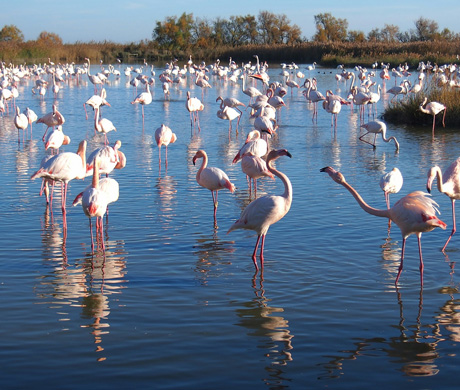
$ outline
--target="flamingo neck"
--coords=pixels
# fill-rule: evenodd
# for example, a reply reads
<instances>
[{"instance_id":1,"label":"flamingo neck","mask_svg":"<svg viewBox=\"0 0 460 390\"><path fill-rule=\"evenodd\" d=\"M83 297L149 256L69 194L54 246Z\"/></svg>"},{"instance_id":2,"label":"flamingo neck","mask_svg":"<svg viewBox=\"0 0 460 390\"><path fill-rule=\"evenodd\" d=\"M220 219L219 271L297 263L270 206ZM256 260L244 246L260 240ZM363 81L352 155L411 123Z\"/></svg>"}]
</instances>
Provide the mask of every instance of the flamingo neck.
<instances>
[{"instance_id":1,"label":"flamingo neck","mask_svg":"<svg viewBox=\"0 0 460 390\"><path fill-rule=\"evenodd\" d=\"M283 195L282 193L282 197L286 199L286 201L289 206L292 202L292 197L293 193L292 189L292 185L288 177L283 173L279 171L272 167L271 162L273 160L269 160L268 162L267 160L267 167L270 172L282 180L285 189Z\"/></svg>"},{"instance_id":2,"label":"flamingo neck","mask_svg":"<svg viewBox=\"0 0 460 390\"><path fill-rule=\"evenodd\" d=\"M92 183L92 187L97 189L99 186L99 161L95 161L93 169L93 176Z\"/></svg>"},{"instance_id":3,"label":"flamingo neck","mask_svg":"<svg viewBox=\"0 0 460 390\"><path fill-rule=\"evenodd\" d=\"M443 177L442 172L440 168L436 166L437 167L434 167L436 175L437 183L437 187L439 192L442 193L446 193L448 189L444 188Z\"/></svg>"},{"instance_id":4,"label":"flamingo neck","mask_svg":"<svg viewBox=\"0 0 460 390\"><path fill-rule=\"evenodd\" d=\"M201 166L198 171L196 175L197 182L198 180L199 182L201 174L203 170L207 167L208 159L207 155L205 153L202 158L202 162Z\"/></svg>"},{"instance_id":5,"label":"flamingo neck","mask_svg":"<svg viewBox=\"0 0 460 390\"><path fill-rule=\"evenodd\" d=\"M390 214L390 210L383 210L374 208L370 206L365 202L357 191L349 184L345 181L338 183L340 184L346 188L352 195L358 203L361 208L366 212L372 215L374 215L380 217L390 218L391 220Z\"/></svg>"}]
</instances>

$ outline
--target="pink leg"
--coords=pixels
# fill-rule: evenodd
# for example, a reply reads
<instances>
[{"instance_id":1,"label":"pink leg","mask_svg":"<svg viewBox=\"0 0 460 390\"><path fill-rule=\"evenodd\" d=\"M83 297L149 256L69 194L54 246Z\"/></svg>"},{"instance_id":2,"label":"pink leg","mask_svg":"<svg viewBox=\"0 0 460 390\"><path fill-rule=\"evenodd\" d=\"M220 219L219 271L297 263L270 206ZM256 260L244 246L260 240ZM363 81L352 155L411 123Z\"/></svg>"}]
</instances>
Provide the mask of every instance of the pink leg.
<instances>
[{"instance_id":1,"label":"pink leg","mask_svg":"<svg viewBox=\"0 0 460 390\"><path fill-rule=\"evenodd\" d=\"M92 222L90 217L89 219L90 234L91 240L91 248L93 252L94 250L93 233L92 230Z\"/></svg>"},{"instance_id":2,"label":"pink leg","mask_svg":"<svg viewBox=\"0 0 460 390\"><path fill-rule=\"evenodd\" d=\"M264 265L264 258L263 254L264 250L265 237L265 233L263 236L262 234L261 248L260 255L261 269L263 269Z\"/></svg>"},{"instance_id":3,"label":"pink leg","mask_svg":"<svg viewBox=\"0 0 460 390\"><path fill-rule=\"evenodd\" d=\"M218 192L216 190L214 195L214 191L211 191L213 200L214 210L214 226L217 227L217 220L216 216L218 203L217 196L218 196Z\"/></svg>"},{"instance_id":4,"label":"pink leg","mask_svg":"<svg viewBox=\"0 0 460 390\"><path fill-rule=\"evenodd\" d=\"M456 231L456 225L455 208L455 199L452 199L452 207L453 223L453 227L452 231L443 248L442 249L443 253L444 252L450 240L455 233Z\"/></svg>"},{"instance_id":5,"label":"pink leg","mask_svg":"<svg viewBox=\"0 0 460 390\"><path fill-rule=\"evenodd\" d=\"M423 286L423 275L424 267L422 255L421 242L421 233L417 234L419 250L420 265L419 268L420 272L420 276L421 286Z\"/></svg>"},{"instance_id":6,"label":"pink leg","mask_svg":"<svg viewBox=\"0 0 460 390\"><path fill-rule=\"evenodd\" d=\"M258 264L257 266L257 261L256 256L259 243L261 236L259 235L257 239L255 247L253 252L252 259L254 263L254 265L256 269L257 272L259 269Z\"/></svg>"},{"instance_id":7,"label":"pink leg","mask_svg":"<svg viewBox=\"0 0 460 390\"><path fill-rule=\"evenodd\" d=\"M405 250L406 238L403 238L402 248L401 255L400 265L399 267L397 276L395 281L395 285L397 285L403 268L404 252Z\"/></svg>"}]
</instances>

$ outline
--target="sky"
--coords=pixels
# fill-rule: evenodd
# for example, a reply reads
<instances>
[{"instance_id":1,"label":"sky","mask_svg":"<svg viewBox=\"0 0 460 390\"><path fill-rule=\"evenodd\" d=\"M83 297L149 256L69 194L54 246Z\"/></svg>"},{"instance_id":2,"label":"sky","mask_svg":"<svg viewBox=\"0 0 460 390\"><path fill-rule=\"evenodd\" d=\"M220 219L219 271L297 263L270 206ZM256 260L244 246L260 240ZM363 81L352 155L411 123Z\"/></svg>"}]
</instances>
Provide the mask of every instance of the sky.
<instances>
[{"instance_id":1,"label":"sky","mask_svg":"<svg viewBox=\"0 0 460 390\"><path fill-rule=\"evenodd\" d=\"M414 22L421 17L437 22L440 30L446 28L455 33L460 33L460 0L444 0L436 5L436 0L412 0L356 1L332 0L325 1L297 0L270 0L258 1L236 0L200 0L196 1L184 0L134 0L130 1L112 0L107 1L91 0L65 1L57 2L53 0L15 0L2 7L0 15L0 28L6 25L14 25L22 31L25 40L36 40L40 33L44 31L57 34L65 43L110 41L116 43L128 43L151 39L156 22L163 22L167 16L179 16L183 13L192 14L194 18L207 19L212 21L218 18L228 19L232 16L258 15L260 11L268 11L273 13L286 15L290 22L299 26L304 37L310 40L315 33L314 16L323 13L331 13L335 18L346 19L348 23L348 30L360 30L366 34L374 28L382 29L385 24L398 26L402 33L415 27Z\"/></svg>"}]
</instances>

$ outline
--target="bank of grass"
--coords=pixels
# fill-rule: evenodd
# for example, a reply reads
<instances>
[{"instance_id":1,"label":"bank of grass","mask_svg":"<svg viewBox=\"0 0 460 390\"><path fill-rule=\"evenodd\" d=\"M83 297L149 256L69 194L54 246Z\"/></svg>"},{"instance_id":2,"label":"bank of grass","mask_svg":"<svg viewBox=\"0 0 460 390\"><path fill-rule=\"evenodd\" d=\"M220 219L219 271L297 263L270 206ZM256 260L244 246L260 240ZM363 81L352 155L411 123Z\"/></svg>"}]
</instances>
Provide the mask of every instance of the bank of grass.
<instances>
[{"instance_id":1,"label":"bank of grass","mask_svg":"<svg viewBox=\"0 0 460 390\"><path fill-rule=\"evenodd\" d=\"M182 62L188 60L191 54L195 63L205 62L212 63L220 58L221 64L227 64L230 57L238 63L254 61L254 54L258 55L260 60L275 65L282 62L309 63L315 62L322 66L335 67L340 64L350 67L357 65L369 67L375 63L385 63L394 66L405 63L414 68L421 61L441 64L454 62L458 61L457 56L460 52L460 41L437 41L398 43L370 42L306 42L290 45L242 45L233 47L213 44L210 39L206 47L198 47L194 46L178 49L169 49L159 48L155 42L146 40L136 43L121 44L108 41L98 42L78 42L71 44L51 44L40 41L29 41L21 43L0 42L0 57L3 62L16 64L21 63L30 64L47 62L49 57L54 63L82 63L86 56L94 61L102 60L107 64L119 59L126 63L142 62L145 58L149 63L177 59Z\"/></svg>"},{"instance_id":2,"label":"bank of grass","mask_svg":"<svg viewBox=\"0 0 460 390\"><path fill-rule=\"evenodd\" d=\"M431 128L433 119L432 116L422 112L419 107L426 96L429 102L435 101L445 105L446 109L445 124L447 128L460 129L460 88L445 86L440 87L436 85L435 76L432 76L419 93L410 93L402 98L396 99L388 105L384 112L383 117L385 121L395 124L402 125L427 126ZM436 120L437 125L442 124L442 117L443 113L438 113Z\"/></svg>"}]
</instances>

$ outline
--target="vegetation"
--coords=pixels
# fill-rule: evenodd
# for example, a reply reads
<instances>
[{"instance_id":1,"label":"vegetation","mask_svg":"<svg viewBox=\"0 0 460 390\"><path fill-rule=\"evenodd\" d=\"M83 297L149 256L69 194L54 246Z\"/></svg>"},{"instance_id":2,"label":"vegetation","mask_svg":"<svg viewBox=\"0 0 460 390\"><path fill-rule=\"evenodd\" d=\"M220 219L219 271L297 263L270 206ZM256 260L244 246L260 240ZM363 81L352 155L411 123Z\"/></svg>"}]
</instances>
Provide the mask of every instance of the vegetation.
<instances>
[{"instance_id":1,"label":"vegetation","mask_svg":"<svg viewBox=\"0 0 460 390\"><path fill-rule=\"evenodd\" d=\"M389 63L395 66L403 62L415 67L421 60L435 63L451 63L457 60L457 55L460 51L460 36L446 29L440 30L436 22L422 18L416 19L414 29L402 33L397 26L385 24L383 28L375 28L366 36L361 30L348 30L348 20L335 18L331 13L322 13L314 16L316 34L310 39L301 36L301 30L284 15L276 15L267 11L260 11L258 15L231 16L227 19L208 20L184 13L178 17L171 16L162 21L156 21L151 40L144 40L136 43L122 44L107 41L99 42L64 44L57 34L45 31L41 32L35 41L25 41L21 30L13 25L6 25L0 31L0 59L8 63L35 63L46 62L50 58L55 62L82 62L86 56L108 63L119 59L126 63L141 62L145 59L150 62L177 60L186 62L191 54L195 62L232 59L239 62L254 60L252 55L257 54L263 61L309 63L314 61L324 66L334 66L341 64L348 66L360 65L369 66L375 62Z\"/></svg>"},{"instance_id":2,"label":"vegetation","mask_svg":"<svg viewBox=\"0 0 460 390\"><path fill-rule=\"evenodd\" d=\"M390 103L383 114L384 119L389 122L402 125L406 124L417 125L424 125L431 126L433 118L429 115L420 111L419 107L427 96L428 102L436 101L446 105L446 110L445 123L446 127L455 128L460 128L460 88L456 87L452 87L447 84L440 86L438 80L434 74L421 90L417 94L410 93L403 98ZM443 113L439 113L436 120L439 124Z\"/></svg>"}]
</instances>

